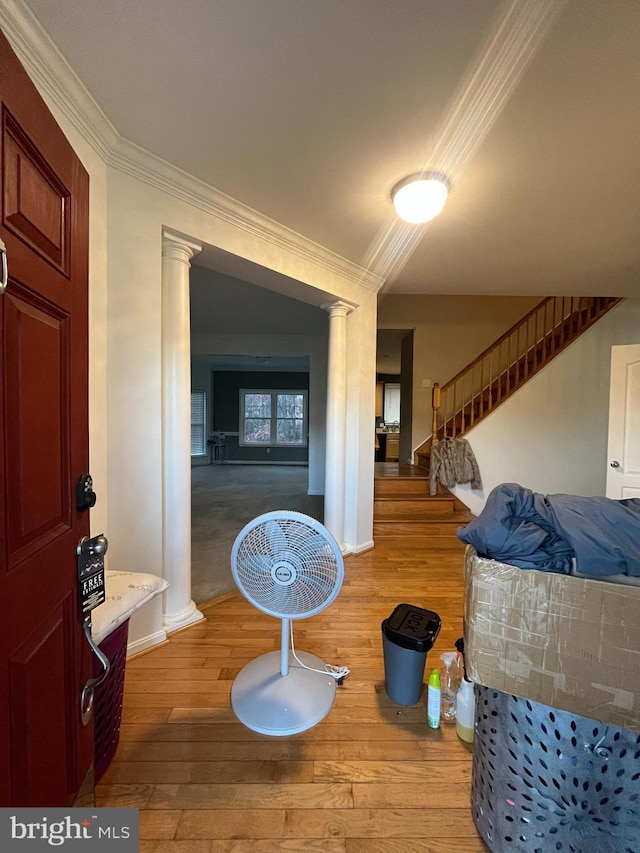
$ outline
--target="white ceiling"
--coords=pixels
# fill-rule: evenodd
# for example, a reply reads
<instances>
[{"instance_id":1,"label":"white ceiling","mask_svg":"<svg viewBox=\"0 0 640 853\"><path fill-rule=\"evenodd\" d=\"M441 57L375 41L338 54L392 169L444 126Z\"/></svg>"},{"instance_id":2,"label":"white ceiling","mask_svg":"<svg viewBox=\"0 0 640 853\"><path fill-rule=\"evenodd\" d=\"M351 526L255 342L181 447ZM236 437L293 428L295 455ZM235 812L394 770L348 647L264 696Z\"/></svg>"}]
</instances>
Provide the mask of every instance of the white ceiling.
<instances>
[{"instance_id":1,"label":"white ceiling","mask_svg":"<svg viewBox=\"0 0 640 853\"><path fill-rule=\"evenodd\" d=\"M323 338L328 335L329 314L323 309L238 279L194 265L190 273L191 330L192 336L220 335L315 335Z\"/></svg>"},{"instance_id":2,"label":"white ceiling","mask_svg":"<svg viewBox=\"0 0 640 853\"><path fill-rule=\"evenodd\" d=\"M182 169L344 257L383 273L396 271L386 290L397 293L640 294L640 2L633 0L373 0L91 0L25 0L120 134ZM391 210L390 189L403 176L425 167L448 170L454 185L445 211L427 228L399 233ZM394 255L397 240L409 237L409 247Z\"/></svg>"}]
</instances>

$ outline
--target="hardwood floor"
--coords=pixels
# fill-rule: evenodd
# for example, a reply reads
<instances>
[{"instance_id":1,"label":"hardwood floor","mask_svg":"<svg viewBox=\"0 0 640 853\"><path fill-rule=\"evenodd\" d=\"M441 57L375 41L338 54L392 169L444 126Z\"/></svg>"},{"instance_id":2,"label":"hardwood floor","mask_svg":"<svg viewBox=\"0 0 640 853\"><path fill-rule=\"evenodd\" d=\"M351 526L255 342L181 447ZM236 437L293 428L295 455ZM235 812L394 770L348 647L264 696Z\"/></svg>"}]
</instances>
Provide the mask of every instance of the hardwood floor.
<instances>
[{"instance_id":1,"label":"hardwood floor","mask_svg":"<svg viewBox=\"0 0 640 853\"><path fill-rule=\"evenodd\" d=\"M446 535L384 539L369 552L345 558L345 582L336 600L324 612L295 624L295 647L352 670L327 717L314 728L295 736L271 737L255 734L237 721L230 707L230 686L241 667L258 655L280 647L280 621L256 611L237 591L204 607L207 620L176 634L166 644L128 661L120 745L114 760L96 789L97 807L130 806L140 808L140 853L262 853L266 851L325 851L329 853L479 853L487 849L476 832L470 813L471 750L457 738L454 725L443 723L439 731L427 728L424 701L406 708L395 704L385 694L380 625L398 603L407 602L436 611L442 617L442 630L427 660L427 671L462 633L462 583L463 547L452 532Z\"/></svg>"}]
</instances>

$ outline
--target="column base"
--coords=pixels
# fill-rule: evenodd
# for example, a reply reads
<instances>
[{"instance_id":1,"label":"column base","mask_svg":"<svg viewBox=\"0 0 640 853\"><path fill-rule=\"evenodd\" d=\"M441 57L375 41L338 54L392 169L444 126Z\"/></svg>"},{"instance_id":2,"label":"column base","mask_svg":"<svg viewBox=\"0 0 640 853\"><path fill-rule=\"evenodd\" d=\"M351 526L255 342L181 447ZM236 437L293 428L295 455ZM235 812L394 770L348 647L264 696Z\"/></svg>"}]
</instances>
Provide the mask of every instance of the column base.
<instances>
[{"instance_id":1,"label":"column base","mask_svg":"<svg viewBox=\"0 0 640 853\"><path fill-rule=\"evenodd\" d=\"M163 626L167 634L169 634L187 626L205 619L204 615L198 610L194 602L190 601L189 605L181 611L167 612L163 614Z\"/></svg>"}]
</instances>

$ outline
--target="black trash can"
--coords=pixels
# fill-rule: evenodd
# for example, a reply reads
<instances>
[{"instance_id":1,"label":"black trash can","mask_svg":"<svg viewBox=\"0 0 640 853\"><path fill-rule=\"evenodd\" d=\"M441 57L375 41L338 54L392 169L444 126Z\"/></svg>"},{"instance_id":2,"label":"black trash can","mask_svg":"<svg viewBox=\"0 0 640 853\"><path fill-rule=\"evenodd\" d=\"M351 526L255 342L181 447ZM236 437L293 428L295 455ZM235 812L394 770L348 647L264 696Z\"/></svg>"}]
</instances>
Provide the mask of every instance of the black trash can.
<instances>
[{"instance_id":1,"label":"black trash can","mask_svg":"<svg viewBox=\"0 0 640 853\"><path fill-rule=\"evenodd\" d=\"M441 619L435 612L405 603L397 605L389 617L382 622L383 651L385 674L385 688L388 695L394 702L403 705L411 705L417 703L421 696L427 653L432 647L441 627Z\"/></svg>"}]
</instances>

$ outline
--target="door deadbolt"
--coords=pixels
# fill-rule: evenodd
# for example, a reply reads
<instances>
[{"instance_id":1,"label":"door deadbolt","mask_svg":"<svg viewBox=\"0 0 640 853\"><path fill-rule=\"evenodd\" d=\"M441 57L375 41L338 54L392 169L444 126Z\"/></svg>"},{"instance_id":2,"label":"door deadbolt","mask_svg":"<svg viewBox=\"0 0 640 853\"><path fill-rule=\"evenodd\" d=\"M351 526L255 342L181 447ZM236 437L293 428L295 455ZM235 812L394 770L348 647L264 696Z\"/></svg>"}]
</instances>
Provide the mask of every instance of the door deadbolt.
<instances>
[{"instance_id":1,"label":"door deadbolt","mask_svg":"<svg viewBox=\"0 0 640 853\"><path fill-rule=\"evenodd\" d=\"M91 508L96 504L97 497L93 489L93 484L92 477L88 474L82 474L78 479L76 485L76 506L78 511L83 511Z\"/></svg>"}]
</instances>

